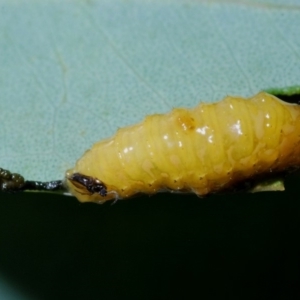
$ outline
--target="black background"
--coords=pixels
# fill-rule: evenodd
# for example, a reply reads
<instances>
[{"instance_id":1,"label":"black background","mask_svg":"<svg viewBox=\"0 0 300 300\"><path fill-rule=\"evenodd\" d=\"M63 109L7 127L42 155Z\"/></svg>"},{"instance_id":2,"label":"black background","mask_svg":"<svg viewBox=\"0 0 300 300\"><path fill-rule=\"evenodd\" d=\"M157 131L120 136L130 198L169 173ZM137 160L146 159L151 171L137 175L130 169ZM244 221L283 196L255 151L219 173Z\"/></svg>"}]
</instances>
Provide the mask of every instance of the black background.
<instances>
[{"instance_id":1,"label":"black background","mask_svg":"<svg viewBox=\"0 0 300 300\"><path fill-rule=\"evenodd\" d=\"M103 205L78 203L75 198L40 193L0 194L0 272L15 287L31 298L40 299L210 299L216 297L224 299L295 299L300 299L300 174L289 177L286 184L287 191L250 194L244 193L212 196L202 199L192 195L159 194L151 197L145 196L118 202L112 206L110 202Z\"/></svg>"}]
</instances>

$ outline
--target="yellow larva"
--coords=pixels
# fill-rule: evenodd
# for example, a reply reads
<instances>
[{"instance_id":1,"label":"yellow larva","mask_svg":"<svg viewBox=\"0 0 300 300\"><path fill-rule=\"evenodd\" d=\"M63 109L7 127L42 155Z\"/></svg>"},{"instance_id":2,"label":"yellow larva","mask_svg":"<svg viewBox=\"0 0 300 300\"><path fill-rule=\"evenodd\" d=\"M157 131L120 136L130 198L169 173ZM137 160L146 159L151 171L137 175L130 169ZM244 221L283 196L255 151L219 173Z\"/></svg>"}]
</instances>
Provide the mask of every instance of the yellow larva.
<instances>
[{"instance_id":1,"label":"yellow larva","mask_svg":"<svg viewBox=\"0 0 300 300\"><path fill-rule=\"evenodd\" d=\"M153 194L165 190L194 193L200 196L226 190L255 178L263 179L273 174L277 174L295 167L300 166L300 106L286 103L267 93L262 92L249 99L238 97L228 97L219 102L211 104L202 103L191 109L176 108L166 115L158 114L147 116L142 123L121 129L112 137L98 142L79 159L73 169L66 171L66 184L70 192L82 202L90 201L102 203L107 200L127 198L139 193Z\"/></svg>"}]
</instances>

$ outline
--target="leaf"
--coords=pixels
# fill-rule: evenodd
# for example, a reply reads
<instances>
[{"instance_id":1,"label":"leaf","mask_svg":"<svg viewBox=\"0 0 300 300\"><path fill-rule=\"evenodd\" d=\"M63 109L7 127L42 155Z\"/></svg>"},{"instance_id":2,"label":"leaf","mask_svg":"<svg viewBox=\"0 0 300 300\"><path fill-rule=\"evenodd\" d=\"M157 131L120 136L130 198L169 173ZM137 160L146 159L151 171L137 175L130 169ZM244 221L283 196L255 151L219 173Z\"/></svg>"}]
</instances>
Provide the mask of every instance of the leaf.
<instances>
[{"instance_id":1,"label":"leaf","mask_svg":"<svg viewBox=\"0 0 300 300\"><path fill-rule=\"evenodd\" d=\"M300 71L300 8L298 0L230 0L226 1L176 0L76 0L70 1L0 0L0 123L0 167L23 174L27 179L48 180L63 178L65 170L73 166L76 160L95 142L114 133L116 129L139 121L147 114L166 112L176 106L194 106L200 101L218 100L229 94L249 96L263 89L274 89L299 85ZM143 293L150 299L155 292L190 294L219 291L220 295L245 292L253 298L259 293L273 291L288 297L297 287L297 242L299 224L297 191L284 194L270 194L245 195L242 202L238 195L223 197L202 201L192 197L185 203L179 195L159 195L148 201L125 201L113 206L78 205L69 199L46 195L26 194L20 195L6 195L1 200L1 267L0 298L8 299L19 298L2 278L4 272L15 289L24 289L48 299L63 295L67 298L83 298L89 295L123 295ZM199 281L199 273L206 279Z\"/></svg>"},{"instance_id":2,"label":"leaf","mask_svg":"<svg viewBox=\"0 0 300 300\"><path fill-rule=\"evenodd\" d=\"M229 94L249 96L263 89L298 85L300 76L300 7L297 1L145 1L104 0L76 1L1 1L0 18L0 66L0 89L1 95L0 110L1 130L0 167L23 174L27 179L42 180L62 179L67 168L72 167L77 159L95 142L114 133L116 129L142 120L146 114L166 112L177 106L194 106L200 101L211 101L220 99Z\"/></svg>"}]
</instances>

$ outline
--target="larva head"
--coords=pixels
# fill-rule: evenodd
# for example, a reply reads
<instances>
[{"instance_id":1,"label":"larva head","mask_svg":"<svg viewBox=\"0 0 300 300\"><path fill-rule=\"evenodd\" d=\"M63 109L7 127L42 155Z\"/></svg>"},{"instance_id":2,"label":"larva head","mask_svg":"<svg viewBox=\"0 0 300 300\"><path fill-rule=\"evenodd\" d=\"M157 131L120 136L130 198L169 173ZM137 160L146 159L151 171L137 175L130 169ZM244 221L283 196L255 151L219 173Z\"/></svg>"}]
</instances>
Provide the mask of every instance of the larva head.
<instances>
[{"instance_id":1,"label":"larva head","mask_svg":"<svg viewBox=\"0 0 300 300\"><path fill-rule=\"evenodd\" d=\"M97 193L98 194L104 197L107 193L106 187L101 181L96 178L95 178L77 173L73 173L69 178L69 180L73 182L73 184L79 188L81 188L85 189L91 194Z\"/></svg>"},{"instance_id":2,"label":"larva head","mask_svg":"<svg viewBox=\"0 0 300 300\"><path fill-rule=\"evenodd\" d=\"M100 203L112 198L111 196L107 195L108 190L106 185L101 181L97 178L90 176L84 175L80 173L69 173L66 179L66 183L70 190L73 195L77 197L81 201L93 201L92 198L96 202L100 202Z\"/></svg>"}]
</instances>

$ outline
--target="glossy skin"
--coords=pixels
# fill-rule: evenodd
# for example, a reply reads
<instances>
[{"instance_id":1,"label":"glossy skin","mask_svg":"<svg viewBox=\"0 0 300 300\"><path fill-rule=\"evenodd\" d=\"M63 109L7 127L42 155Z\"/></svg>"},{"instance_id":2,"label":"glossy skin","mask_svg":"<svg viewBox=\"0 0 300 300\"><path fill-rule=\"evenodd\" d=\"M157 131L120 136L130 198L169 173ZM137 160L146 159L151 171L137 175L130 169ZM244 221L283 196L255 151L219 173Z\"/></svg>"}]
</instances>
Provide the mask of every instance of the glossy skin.
<instances>
[{"instance_id":1,"label":"glossy skin","mask_svg":"<svg viewBox=\"0 0 300 300\"><path fill-rule=\"evenodd\" d=\"M166 190L195 193L200 196L225 190L257 176L264 178L300 165L300 106L286 103L271 95L262 92L249 99L245 99L238 97L228 97L219 102L211 104L202 103L191 109L178 108L165 115L159 114L147 116L142 123L129 127L119 129L115 136L97 143L80 158L73 169L66 172L66 184L70 192L83 202L90 201L102 203L107 200L127 198L139 193L153 194L162 190ZM83 186L68 179L73 174L83 174L103 183L107 192L106 196L102 196L98 193L92 193Z\"/></svg>"}]
</instances>

